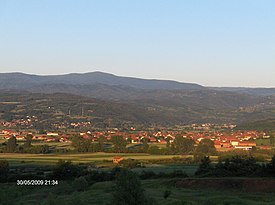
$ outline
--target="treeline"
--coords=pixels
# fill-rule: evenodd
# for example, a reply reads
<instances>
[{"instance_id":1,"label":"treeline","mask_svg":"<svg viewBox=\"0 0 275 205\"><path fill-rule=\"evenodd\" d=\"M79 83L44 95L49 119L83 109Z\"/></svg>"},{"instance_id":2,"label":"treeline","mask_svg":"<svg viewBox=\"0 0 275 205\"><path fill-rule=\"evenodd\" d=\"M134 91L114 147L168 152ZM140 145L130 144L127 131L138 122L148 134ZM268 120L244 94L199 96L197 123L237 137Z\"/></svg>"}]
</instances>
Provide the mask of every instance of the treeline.
<instances>
[{"instance_id":1,"label":"treeline","mask_svg":"<svg viewBox=\"0 0 275 205\"><path fill-rule=\"evenodd\" d=\"M6 142L2 144L0 151L0 152L5 153L24 153L41 154L45 154L50 152L50 147L47 145L46 144L42 145L32 145L32 138L33 136L28 134L26 137L26 140L24 144L20 145L17 142L17 140L15 136L11 136Z\"/></svg>"},{"instance_id":2,"label":"treeline","mask_svg":"<svg viewBox=\"0 0 275 205\"><path fill-rule=\"evenodd\" d=\"M198 169L195 174L198 176L205 177L275 177L275 155L270 162L266 163L257 163L256 159L254 157L250 156L249 157L241 156L237 155L230 158L226 158L225 160L221 160L216 164L215 165L211 163L211 161L209 157L205 157L202 159Z\"/></svg>"},{"instance_id":3,"label":"treeline","mask_svg":"<svg viewBox=\"0 0 275 205\"><path fill-rule=\"evenodd\" d=\"M129 143L121 136L113 136L110 141L107 142L106 138L102 135L97 142L93 142L89 139L85 139L80 136L74 136L72 145L75 152L98 152L121 153L147 153L153 155L193 155L193 162L198 162L206 156L219 156L219 159L224 159L229 158L233 156L239 155L245 157L248 155L254 157L257 162L265 162L269 159L275 154L275 150L261 150L254 147L250 151L232 149L234 150L223 152L218 152L215 147L213 141L209 139L202 139L199 144L196 144L194 140L190 138L185 138L179 135L178 135L172 143L170 143L170 139L168 137L166 146L161 146L149 144L148 139L143 139L141 144L135 144L131 146L127 147Z\"/></svg>"},{"instance_id":4,"label":"treeline","mask_svg":"<svg viewBox=\"0 0 275 205\"><path fill-rule=\"evenodd\" d=\"M76 165L69 161L60 160L55 166L49 167L44 170L39 167L30 171L25 172L20 168L16 171L14 167L11 168L6 160L0 160L0 182L13 182L17 179L48 179L71 180L80 177L84 177L88 181L92 181L96 182L103 181L110 181L114 179L116 172L122 168L125 169L131 169L139 167L142 168L143 166L140 161L131 159L124 159L120 165L107 171L99 170L91 165ZM257 163L254 157L234 156L232 158L228 158L224 160L221 160L217 163L211 163L210 157L204 157L201 161L195 175L199 177L275 177L275 155L269 163ZM169 173L156 173L145 169L137 174L142 179L159 178L189 177L183 170L175 170ZM177 161L185 164L185 161Z\"/></svg>"},{"instance_id":5,"label":"treeline","mask_svg":"<svg viewBox=\"0 0 275 205\"><path fill-rule=\"evenodd\" d=\"M265 162L275 154L275 150L260 150L255 147L248 151L234 149L226 152L217 152L213 141L209 139L202 139L199 144L196 144L194 140L190 138L184 138L180 135L176 136L174 141L171 143L168 137L166 146L160 146L149 144L148 139L143 139L141 144L134 144L128 147L129 143L121 136L112 136L109 142L104 136L100 136L97 142L92 142L91 139L86 139L81 136L74 136L72 139L72 147L75 149L60 149L46 144L38 145L32 145L32 135L26 135L26 141L22 144L18 144L15 136L13 136L0 146L0 152L15 153L31 153L36 154L59 153L89 153L97 152L120 153L147 153L153 155L193 155L193 159L192 162L198 162L206 156L219 156L219 159L224 159L238 155L245 157L248 155L254 157L257 162Z\"/></svg>"},{"instance_id":6,"label":"treeline","mask_svg":"<svg viewBox=\"0 0 275 205\"><path fill-rule=\"evenodd\" d=\"M110 146L106 147L107 142L104 136L100 137L97 143L93 143L90 139L85 139L80 136L75 136L72 141L72 145L75 149L75 151L80 152L97 152L101 151L105 152L126 153L144 153L160 155L177 154L183 154L187 155L190 154L194 154L196 158L200 159L206 155L216 155L217 153L216 149L214 145L214 142L209 139L203 139L197 146L194 140L190 138L184 138L178 135L175 139L173 143L170 143L170 139L167 139L166 147L160 147L156 145L149 145L148 139L143 138L142 144L134 145L131 147L127 147L128 141L124 140L123 136L113 136L110 141Z\"/></svg>"},{"instance_id":7,"label":"treeline","mask_svg":"<svg viewBox=\"0 0 275 205\"><path fill-rule=\"evenodd\" d=\"M39 167L33 168L35 169L30 168L26 171L22 168L15 168L10 166L7 160L0 160L0 182L14 182L18 179L24 180L33 179L40 180L38 179L49 180L53 179L60 180L73 180L80 177L84 177L89 184L97 182L107 181L111 181L115 179L115 175L122 169L126 169L130 170L137 167L143 167L139 165L141 163L137 160L131 160L129 159L119 166L117 166L112 169L108 170L104 170L90 169L90 165L81 165L73 164L71 161L59 160L56 165L44 168ZM150 171L142 171L136 175L142 179L168 178L179 177L189 177L183 170L175 170L169 173L157 173Z\"/></svg>"}]
</instances>

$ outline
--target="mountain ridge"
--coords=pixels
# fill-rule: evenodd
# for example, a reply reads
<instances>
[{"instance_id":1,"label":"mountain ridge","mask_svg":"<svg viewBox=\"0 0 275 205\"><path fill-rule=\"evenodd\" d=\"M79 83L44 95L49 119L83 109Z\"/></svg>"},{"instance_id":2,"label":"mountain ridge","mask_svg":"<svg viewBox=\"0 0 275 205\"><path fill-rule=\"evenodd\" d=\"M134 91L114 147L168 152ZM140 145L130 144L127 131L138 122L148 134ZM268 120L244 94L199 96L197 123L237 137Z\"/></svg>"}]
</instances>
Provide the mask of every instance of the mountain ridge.
<instances>
[{"instance_id":1,"label":"mountain ridge","mask_svg":"<svg viewBox=\"0 0 275 205\"><path fill-rule=\"evenodd\" d=\"M73 73L61 75L47 75L45 76L29 74L21 73L15 72L17 73L0 73L0 88L19 87L23 86L23 88L26 87L26 84L41 84L54 83L57 81L63 84L73 84L88 85L100 83L110 85L121 85L128 86L141 89L204 89L204 87L200 85L193 83L186 83L170 80L146 79L130 77L123 77L112 74L96 71L97 72L82 73L84 74L77 73ZM21 86L12 86L9 82L11 81L15 81Z\"/></svg>"},{"instance_id":2,"label":"mountain ridge","mask_svg":"<svg viewBox=\"0 0 275 205\"><path fill-rule=\"evenodd\" d=\"M53 113L43 113L42 117L49 114L48 119L54 118L55 113L66 113L67 110L72 108L78 113L83 100L90 103L95 102L95 105L87 105L86 109L94 111L87 116L94 117L102 123L109 119L121 123L131 122L135 124L148 124L169 125L185 123L207 122L222 123L240 123L251 121L270 119L274 119L275 105L275 95L272 94L273 90L266 92L265 95L260 95L256 92L264 93L260 88L251 94L242 89L236 89L226 88L225 90L205 87L195 84L182 83L174 81L152 80L116 76L116 75L99 72L93 72L88 74L71 74L51 76L40 76L18 73L0 74L0 96L4 102L6 96L6 100L16 101L21 98L16 93L27 93L20 95L26 99L22 105L26 105L26 110L19 117L33 112L32 108L38 107L42 112L46 104L42 105L34 100L36 98L44 98L44 95L51 99L57 110ZM0 107L3 116L11 117L12 113L17 113L21 110L9 104L2 104ZM71 101L70 105L65 103ZM62 115L66 119L66 114Z\"/></svg>"},{"instance_id":3,"label":"mountain ridge","mask_svg":"<svg viewBox=\"0 0 275 205\"><path fill-rule=\"evenodd\" d=\"M275 89L275 87L258 87L238 86L234 87L226 86L205 86L198 83L182 82L176 80L162 79L150 78L148 79L136 77L122 76L117 75L100 71L92 71L94 72L78 73L74 73L58 74L48 75L30 74L22 72L0 72L0 80L2 77L2 79L6 77L24 77L30 79L30 78L45 79L54 78L52 79L69 78L71 81L70 77L84 78L84 79L89 77L98 78L98 77L109 78L113 79L116 78L121 80L122 79L137 80L146 81L159 82L163 82L174 83L184 85L193 85L198 86L201 88L207 88L217 90L233 91L248 90L254 90L256 89L261 90L266 89L271 90Z\"/></svg>"}]
</instances>

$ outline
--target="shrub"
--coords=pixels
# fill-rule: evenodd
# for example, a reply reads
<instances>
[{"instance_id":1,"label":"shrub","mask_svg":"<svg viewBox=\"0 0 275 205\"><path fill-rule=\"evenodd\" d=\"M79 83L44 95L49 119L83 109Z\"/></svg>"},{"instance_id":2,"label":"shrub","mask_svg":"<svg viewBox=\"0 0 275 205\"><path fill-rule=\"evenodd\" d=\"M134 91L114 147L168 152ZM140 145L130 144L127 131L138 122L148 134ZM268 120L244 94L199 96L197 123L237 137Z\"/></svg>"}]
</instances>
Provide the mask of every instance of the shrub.
<instances>
[{"instance_id":1,"label":"shrub","mask_svg":"<svg viewBox=\"0 0 275 205\"><path fill-rule=\"evenodd\" d=\"M56 166L53 171L53 175L55 178L56 179L71 179L75 177L80 176L81 172L80 168L77 165L73 165L70 161L59 160Z\"/></svg>"},{"instance_id":2,"label":"shrub","mask_svg":"<svg viewBox=\"0 0 275 205\"><path fill-rule=\"evenodd\" d=\"M9 164L7 160L0 160L0 182L6 182L7 180L8 175L9 171Z\"/></svg>"},{"instance_id":3,"label":"shrub","mask_svg":"<svg viewBox=\"0 0 275 205\"><path fill-rule=\"evenodd\" d=\"M142 188L141 183L137 176L132 171L128 171L128 170L123 169L117 174L116 181L115 179L113 190L114 190L112 200L112 204L115 205L148 205L150 204L144 193L144 189Z\"/></svg>"},{"instance_id":4,"label":"shrub","mask_svg":"<svg viewBox=\"0 0 275 205\"><path fill-rule=\"evenodd\" d=\"M86 179L84 179L86 178L82 176L80 177L75 179L72 185L73 185L74 190L79 191L83 191L87 190L89 185Z\"/></svg>"},{"instance_id":5,"label":"shrub","mask_svg":"<svg viewBox=\"0 0 275 205\"><path fill-rule=\"evenodd\" d=\"M131 169L133 168L142 167L141 163L137 160L133 159L126 159L121 162L122 167Z\"/></svg>"},{"instance_id":6,"label":"shrub","mask_svg":"<svg viewBox=\"0 0 275 205\"><path fill-rule=\"evenodd\" d=\"M211 162L209 157L205 157L201 160L201 164L200 162L199 167L195 174L196 175L206 175L210 174L210 173L212 170Z\"/></svg>"},{"instance_id":7,"label":"shrub","mask_svg":"<svg viewBox=\"0 0 275 205\"><path fill-rule=\"evenodd\" d=\"M166 199L171 195L171 191L169 190L165 190L163 194L163 198Z\"/></svg>"},{"instance_id":8,"label":"shrub","mask_svg":"<svg viewBox=\"0 0 275 205\"><path fill-rule=\"evenodd\" d=\"M151 171L142 171L140 175L139 175L141 179L151 179L156 177L156 176L155 172Z\"/></svg>"}]
</instances>

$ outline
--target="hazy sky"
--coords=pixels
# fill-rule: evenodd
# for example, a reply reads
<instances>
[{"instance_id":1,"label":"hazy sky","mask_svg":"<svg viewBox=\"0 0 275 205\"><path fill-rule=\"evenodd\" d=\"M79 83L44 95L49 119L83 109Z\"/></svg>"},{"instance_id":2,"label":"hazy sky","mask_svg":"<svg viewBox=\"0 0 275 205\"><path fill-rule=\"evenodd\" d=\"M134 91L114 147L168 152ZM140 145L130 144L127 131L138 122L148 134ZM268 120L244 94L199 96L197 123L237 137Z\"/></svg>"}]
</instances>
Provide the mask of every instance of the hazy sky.
<instances>
[{"instance_id":1,"label":"hazy sky","mask_svg":"<svg viewBox=\"0 0 275 205\"><path fill-rule=\"evenodd\" d=\"M132 76L146 78L171 79L186 82L193 82L213 86L256 86L275 87L275 0L85 0L0 0L0 72L9 72L18 71L39 74L56 74L76 72L89 72L98 70L124 76Z\"/></svg>"}]
</instances>

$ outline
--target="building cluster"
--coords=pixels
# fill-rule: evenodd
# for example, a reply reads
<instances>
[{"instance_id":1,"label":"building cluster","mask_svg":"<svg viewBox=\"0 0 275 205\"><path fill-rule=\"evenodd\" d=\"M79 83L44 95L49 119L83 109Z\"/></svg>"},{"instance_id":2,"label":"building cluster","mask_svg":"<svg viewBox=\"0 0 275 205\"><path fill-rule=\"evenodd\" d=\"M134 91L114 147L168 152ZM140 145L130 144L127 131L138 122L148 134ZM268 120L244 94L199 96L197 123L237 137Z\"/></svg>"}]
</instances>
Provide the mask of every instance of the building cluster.
<instances>
[{"instance_id":1,"label":"building cluster","mask_svg":"<svg viewBox=\"0 0 275 205\"><path fill-rule=\"evenodd\" d=\"M40 121L36 116L25 116L24 118L16 119L8 120L10 121L4 120L0 120L0 125L1 125L6 128L14 129L19 127L22 128L26 128L26 129L35 127L36 123L41 123L41 119ZM65 120L64 121L52 122L50 122L50 125L54 128L58 129L75 128L83 129L86 128L91 128L92 124L90 121L80 121L72 122Z\"/></svg>"},{"instance_id":2,"label":"building cluster","mask_svg":"<svg viewBox=\"0 0 275 205\"><path fill-rule=\"evenodd\" d=\"M49 132L45 134L33 134L33 141L56 142L61 142L70 143L72 140L72 136L78 135L85 139L90 140L95 143L99 141L100 138L104 138L106 142L110 141L113 136L122 136L128 143L137 144L141 144L145 139L148 143L155 144L162 144L173 143L176 137L180 137L193 139L197 145L203 139L208 139L212 140L215 146L218 151L227 151L232 149L236 149L249 150L257 146L255 139L259 138L266 138L270 137L263 132L253 131L236 131L232 132L212 131L213 132L207 131L200 132L192 131L187 132L173 131L157 131L153 132L145 131L141 131L123 132L116 130L111 130L107 131L96 131L92 132L90 131L78 133L73 133L67 134L63 133ZM19 133L11 130L2 130L2 134L5 139L9 139L11 136L15 136L17 140L25 140L27 135L33 133L23 132ZM266 145L263 149L270 149Z\"/></svg>"},{"instance_id":3,"label":"building cluster","mask_svg":"<svg viewBox=\"0 0 275 205\"><path fill-rule=\"evenodd\" d=\"M33 127L33 123L37 121L37 119L33 117L35 116L30 117L28 116L24 119L14 119L10 121L1 121L0 124L4 127L11 128L15 127L19 127L32 128Z\"/></svg>"}]
</instances>

